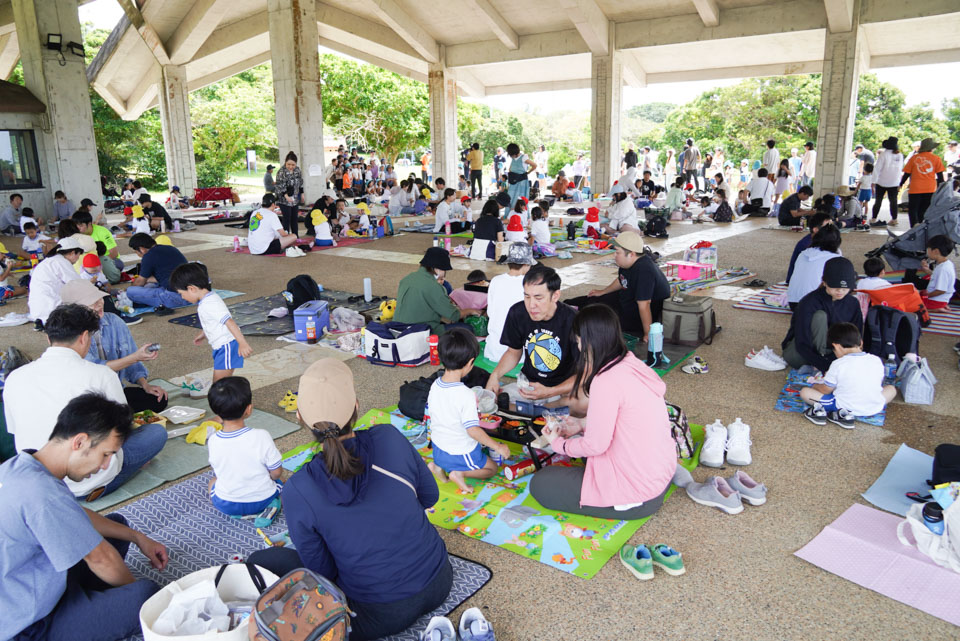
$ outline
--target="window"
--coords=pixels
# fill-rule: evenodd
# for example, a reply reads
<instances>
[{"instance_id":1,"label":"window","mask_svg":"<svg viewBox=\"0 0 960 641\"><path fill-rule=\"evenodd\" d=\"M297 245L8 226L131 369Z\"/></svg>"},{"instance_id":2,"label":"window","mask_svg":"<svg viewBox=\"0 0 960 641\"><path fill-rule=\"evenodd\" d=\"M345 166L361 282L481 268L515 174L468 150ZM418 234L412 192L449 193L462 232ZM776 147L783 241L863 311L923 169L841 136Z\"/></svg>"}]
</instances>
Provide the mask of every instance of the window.
<instances>
[{"instance_id":1,"label":"window","mask_svg":"<svg viewBox=\"0 0 960 641\"><path fill-rule=\"evenodd\" d=\"M20 188L37 188L43 186L40 174L35 137L33 130L0 130L0 190L8 190Z\"/></svg>"}]
</instances>

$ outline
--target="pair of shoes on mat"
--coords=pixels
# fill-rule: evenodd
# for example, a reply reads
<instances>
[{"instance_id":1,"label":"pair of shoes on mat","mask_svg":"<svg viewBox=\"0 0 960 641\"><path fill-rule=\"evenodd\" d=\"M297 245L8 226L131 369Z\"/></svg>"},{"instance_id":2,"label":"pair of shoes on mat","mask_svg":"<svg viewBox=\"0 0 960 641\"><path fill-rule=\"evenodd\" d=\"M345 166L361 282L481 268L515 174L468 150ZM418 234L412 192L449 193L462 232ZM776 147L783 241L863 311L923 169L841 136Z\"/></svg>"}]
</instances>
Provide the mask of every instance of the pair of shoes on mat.
<instances>
[{"instance_id":1,"label":"pair of shoes on mat","mask_svg":"<svg viewBox=\"0 0 960 641\"><path fill-rule=\"evenodd\" d=\"M654 566L658 566L668 574L672 576L679 576L685 573L685 569L681 553L665 544L661 543L654 545L652 549L643 544L637 545L626 544L619 550L619 558L621 562L633 576L640 580L649 580L654 578Z\"/></svg>"},{"instance_id":2,"label":"pair of shoes on mat","mask_svg":"<svg viewBox=\"0 0 960 641\"><path fill-rule=\"evenodd\" d=\"M420 641L471 641L495 641L493 627L478 608L474 607L466 610L461 617L459 627L459 633L450 620L446 617L432 617L426 628L420 635Z\"/></svg>"},{"instance_id":3,"label":"pair of shoes on mat","mask_svg":"<svg viewBox=\"0 0 960 641\"><path fill-rule=\"evenodd\" d=\"M303 257L307 255L303 250L295 246L291 246L286 249L285 254L286 257Z\"/></svg>"},{"instance_id":4,"label":"pair of shoes on mat","mask_svg":"<svg viewBox=\"0 0 960 641\"><path fill-rule=\"evenodd\" d=\"M855 418L854 414L842 408L835 411L828 411L818 402L807 408L803 413L804 417L816 425L824 426L829 421L845 429L855 429Z\"/></svg>"},{"instance_id":5,"label":"pair of shoes on mat","mask_svg":"<svg viewBox=\"0 0 960 641\"><path fill-rule=\"evenodd\" d=\"M758 506L766 502L767 488L761 483L756 482L744 472L739 470L728 479L716 476L710 477L703 483L693 483L684 488L690 498L696 503L717 508L729 514L736 514L742 511L744 501L751 505Z\"/></svg>"},{"instance_id":6,"label":"pair of shoes on mat","mask_svg":"<svg viewBox=\"0 0 960 641\"><path fill-rule=\"evenodd\" d=\"M725 427L719 418L705 428L705 441L700 453L699 463L709 467L722 467L726 456L726 462L731 465L745 466L752 463L750 432L750 426L746 424L738 417L735 422Z\"/></svg>"},{"instance_id":7,"label":"pair of shoes on mat","mask_svg":"<svg viewBox=\"0 0 960 641\"><path fill-rule=\"evenodd\" d=\"M693 356L681 369L684 373L693 374L703 374L709 372L709 367L706 361L701 356Z\"/></svg>"},{"instance_id":8,"label":"pair of shoes on mat","mask_svg":"<svg viewBox=\"0 0 960 641\"><path fill-rule=\"evenodd\" d=\"M762 350L751 350L745 358L745 365L748 367L768 371L779 371L785 369L788 364L781 356L775 353L772 349L765 345Z\"/></svg>"},{"instance_id":9,"label":"pair of shoes on mat","mask_svg":"<svg viewBox=\"0 0 960 641\"><path fill-rule=\"evenodd\" d=\"M285 409L286 412L291 413L298 411L297 393L287 390L283 398L278 402L278 406Z\"/></svg>"}]
</instances>

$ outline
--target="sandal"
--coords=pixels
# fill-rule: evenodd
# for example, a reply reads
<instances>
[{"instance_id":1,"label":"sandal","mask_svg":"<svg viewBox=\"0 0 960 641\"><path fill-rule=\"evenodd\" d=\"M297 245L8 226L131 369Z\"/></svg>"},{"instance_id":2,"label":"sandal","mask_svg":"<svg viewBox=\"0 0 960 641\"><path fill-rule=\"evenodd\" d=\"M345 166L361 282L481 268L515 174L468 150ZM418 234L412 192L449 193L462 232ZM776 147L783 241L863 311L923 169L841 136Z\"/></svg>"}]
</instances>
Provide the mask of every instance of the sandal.
<instances>
[{"instance_id":1,"label":"sandal","mask_svg":"<svg viewBox=\"0 0 960 641\"><path fill-rule=\"evenodd\" d=\"M747 287L752 287L759 288L766 287L767 282L758 278L754 278L743 285Z\"/></svg>"},{"instance_id":2,"label":"sandal","mask_svg":"<svg viewBox=\"0 0 960 641\"><path fill-rule=\"evenodd\" d=\"M684 373L693 374L704 374L709 372L709 368L705 360L698 356L695 356L688 361L688 364L684 365L681 369Z\"/></svg>"}]
</instances>

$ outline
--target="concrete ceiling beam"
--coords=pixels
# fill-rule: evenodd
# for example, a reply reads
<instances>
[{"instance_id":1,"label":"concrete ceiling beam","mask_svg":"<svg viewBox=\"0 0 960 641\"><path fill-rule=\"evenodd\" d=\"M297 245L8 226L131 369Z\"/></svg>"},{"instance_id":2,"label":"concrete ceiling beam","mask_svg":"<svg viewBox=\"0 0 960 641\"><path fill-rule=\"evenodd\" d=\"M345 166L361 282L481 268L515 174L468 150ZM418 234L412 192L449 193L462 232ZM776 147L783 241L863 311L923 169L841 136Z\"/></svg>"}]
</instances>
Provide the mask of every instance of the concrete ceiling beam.
<instances>
[{"instance_id":1,"label":"concrete ceiling beam","mask_svg":"<svg viewBox=\"0 0 960 641\"><path fill-rule=\"evenodd\" d=\"M377 15L381 20L404 40L425 60L430 63L436 63L440 61L439 46L437 42L426 30L421 27L420 23L399 6L395 0L361 0L361 2Z\"/></svg>"},{"instance_id":2,"label":"concrete ceiling beam","mask_svg":"<svg viewBox=\"0 0 960 641\"><path fill-rule=\"evenodd\" d=\"M242 43L262 35L268 33L268 13L264 11L236 22L224 26L215 30L198 49L191 62L196 62L204 58L220 55L222 50Z\"/></svg>"},{"instance_id":3,"label":"concrete ceiling beam","mask_svg":"<svg viewBox=\"0 0 960 641\"><path fill-rule=\"evenodd\" d=\"M160 80L160 66L154 63L144 75L125 103L127 107L125 112L120 114L122 119L127 120L135 120L153 104L157 102Z\"/></svg>"},{"instance_id":4,"label":"concrete ceiling beam","mask_svg":"<svg viewBox=\"0 0 960 641\"><path fill-rule=\"evenodd\" d=\"M19 60L20 56L17 31L14 32L0 35L0 80L8 80Z\"/></svg>"},{"instance_id":5,"label":"concrete ceiling beam","mask_svg":"<svg viewBox=\"0 0 960 641\"><path fill-rule=\"evenodd\" d=\"M341 45L352 49L367 50L377 58L395 59L396 63L418 73L427 74L427 63L413 48L389 27L335 7L318 3L317 8L317 18L319 35L322 39L333 40Z\"/></svg>"},{"instance_id":6,"label":"concrete ceiling beam","mask_svg":"<svg viewBox=\"0 0 960 641\"><path fill-rule=\"evenodd\" d=\"M96 81L91 84L93 88L115 112L123 118L127 111L127 106L126 101L119 97L109 84L104 84Z\"/></svg>"},{"instance_id":7,"label":"concrete ceiling beam","mask_svg":"<svg viewBox=\"0 0 960 641\"><path fill-rule=\"evenodd\" d=\"M693 0L696 9L705 27L715 27L719 25L720 21L720 10L717 4L716 0ZM831 0L825 0L828 2Z\"/></svg>"},{"instance_id":8,"label":"concrete ceiling beam","mask_svg":"<svg viewBox=\"0 0 960 641\"><path fill-rule=\"evenodd\" d=\"M861 3L860 18L860 25L922 18L943 16L953 14L960 14L960 3L955 0L926 0L909 2L902 0L869 0Z\"/></svg>"},{"instance_id":9,"label":"concrete ceiling beam","mask_svg":"<svg viewBox=\"0 0 960 641\"><path fill-rule=\"evenodd\" d=\"M834 33L849 32L853 27L853 22L854 0L824 0L824 4L830 32Z\"/></svg>"},{"instance_id":10,"label":"concrete ceiling beam","mask_svg":"<svg viewBox=\"0 0 960 641\"><path fill-rule=\"evenodd\" d=\"M454 72L457 84L463 94L469 97L482 97L486 95L486 88L473 73L466 69L461 69Z\"/></svg>"},{"instance_id":11,"label":"concrete ceiling beam","mask_svg":"<svg viewBox=\"0 0 960 641\"><path fill-rule=\"evenodd\" d=\"M490 0L465 0L465 3L475 8L479 13L481 17L507 49L514 50L518 49L519 45L519 37L516 32L491 3Z\"/></svg>"},{"instance_id":12,"label":"concrete ceiling beam","mask_svg":"<svg viewBox=\"0 0 960 641\"><path fill-rule=\"evenodd\" d=\"M636 88L643 88L647 86L647 73L634 52L622 52L622 63L624 84Z\"/></svg>"},{"instance_id":13,"label":"concrete ceiling beam","mask_svg":"<svg viewBox=\"0 0 960 641\"><path fill-rule=\"evenodd\" d=\"M139 9L133 0L117 0L131 24L137 31L144 42L153 54L158 63L162 65L167 65L171 64L169 56L162 40L156 31L144 18Z\"/></svg>"},{"instance_id":14,"label":"concrete ceiling beam","mask_svg":"<svg viewBox=\"0 0 960 641\"><path fill-rule=\"evenodd\" d=\"M519 36L519 48L515 50L505 49L499 40L491 40L466 44L446 45L445 50L447 67L452 68L504 62L563 56L591 52L576 29L568 29L563 31Z\"/></svg>"},{"instance_id":15,"label":"concrete ceiling beam","mask_svg":"<svg viewBox=\"0 0 960 641\"><path fill-rule=\"evenodd\" d=\"M0 5L0 36L17 31L13 13L12 2L5 2Z\"/></svg>"},{"instance_id":16,"label":"concrete ceiling beam","mask_svg":"<svg viewBox=\"0 0 960 641\"><path fill-rule=\"evenodd\" d=\"M491 86L486 87L486 95L506 95L520 93L582 89L591 87L591 81L588 77L587 79L562 80Z\"/></svg>"},{"instance_id":17,"label":"concrete ceiling beam","mask_svg":"<svg viewBox=\"0 0 960 641\"><path fill-rule=\"evenodd\" d=\"M822 71L823 61L819 60L770 64L694 70L686 70L657 73L648 73L646 77L648 84L663 84L679 82L764 77L818 73Z\"/></svg>"},{"instance_id":18,"label":"concrete ceiling beam","mask_svg":"<svg viewBox=\"0 0 960 641\"><path fill-rule=\"evenodd\" d=\"M225 16L232 0L196 0L190 10L182 20L166 44L171 63L175 65L181 65L190 61L203 44L219 25L221 21Z\"/></svg>"},{"instance_id":19,"label":"concrete ceiling beam","mask_svg":"<svg viewBox=\"0 0 960 641\"><path fill-rule=\"evenodd\" d=\"M610 22L605 14L594 0L560 0L559 4L562 11L572 22L592 53L596 55L605 56L609 54L609 28Z\"/></svg>"},{"instance_id":20,"label":"concrete ceiling beam","mask_svg":"<svg viewBox=\"0 0 960 641\"><path fill-rule=\"evenodd\" d=\"M335 40L328 39L320 36L320 45L346 55L420 82L426 83L428 79L426 66L424 62L422 70L410 68L390 59L379 56L370 51L356 48Z\"/></svg>"},{"instance_id":21,"label":"concrete ceiling beam","mask_svg":"<svg viewBox=\"0 0 960 641\"><path fill-rule=\"evenodd\" d=\"M871 56L869 63L869 69L948 63L960 62L960 48L890 55L883 55Z\"/></svg>"}]
</instances>

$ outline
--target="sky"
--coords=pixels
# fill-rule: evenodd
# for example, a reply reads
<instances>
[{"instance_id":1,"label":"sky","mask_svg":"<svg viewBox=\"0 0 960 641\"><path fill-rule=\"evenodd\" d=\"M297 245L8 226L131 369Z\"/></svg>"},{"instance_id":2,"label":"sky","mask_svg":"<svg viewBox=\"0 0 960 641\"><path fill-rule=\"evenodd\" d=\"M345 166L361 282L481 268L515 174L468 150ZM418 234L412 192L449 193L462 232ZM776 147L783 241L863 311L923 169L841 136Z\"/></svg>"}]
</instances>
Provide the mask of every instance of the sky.
<instances>
[{"instance_id":1,"label":"sky","mask_svg":"<svg viewBox=\"0 0 960 641\"><path fill-rule=\"evenodd\" d=\"M938 116L942 116L940 107L943 99L960 96L960 90L954 82L944 82L944 78L957 78L960 74L960 62L943 64L871 70L880 80L895 85L905 93L907 105L911 106L926 102L933 108ZM561 91L490 96L474 100L508 111L534 111L545 114L561 110L591 110L591 93L589 89ZM625 87L623 94L623 109L651 102L667 102L678 104L689 102L708 89L735 84L740 80L717 80L653 85L642 89ZM98 28L112 29L124 13L116 0L95 0L79 7L80 22L91 22ZM324 53L338 53L321 48Z\"/></svg>"}]
</instances>

